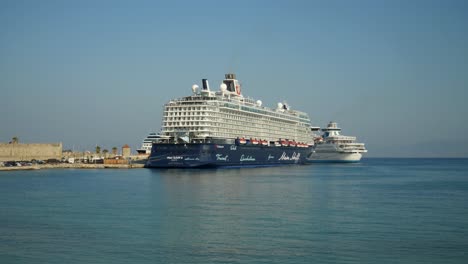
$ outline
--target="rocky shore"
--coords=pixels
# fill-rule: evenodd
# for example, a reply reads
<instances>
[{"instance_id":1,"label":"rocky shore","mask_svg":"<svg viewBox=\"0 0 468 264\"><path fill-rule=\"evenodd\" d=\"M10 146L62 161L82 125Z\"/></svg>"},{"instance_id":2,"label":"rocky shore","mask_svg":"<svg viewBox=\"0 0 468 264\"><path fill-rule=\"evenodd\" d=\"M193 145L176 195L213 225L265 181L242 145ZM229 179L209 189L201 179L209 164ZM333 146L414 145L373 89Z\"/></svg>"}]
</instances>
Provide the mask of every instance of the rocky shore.
<instances>
[{"instance_id":1,"label":"rocky shore","mask_svg":"<svg viewBox=\"0 0 468 264\"><path fill-rule=\"evenodd\" d=\"M61 163L57 164L46 164L27 166L4 167L0 167L0 171L6 171L27 170L50 169L126 169L143 168L145 164L89 164L79 163L75 164L65 163Z\"/></svg>"}]
</instances>

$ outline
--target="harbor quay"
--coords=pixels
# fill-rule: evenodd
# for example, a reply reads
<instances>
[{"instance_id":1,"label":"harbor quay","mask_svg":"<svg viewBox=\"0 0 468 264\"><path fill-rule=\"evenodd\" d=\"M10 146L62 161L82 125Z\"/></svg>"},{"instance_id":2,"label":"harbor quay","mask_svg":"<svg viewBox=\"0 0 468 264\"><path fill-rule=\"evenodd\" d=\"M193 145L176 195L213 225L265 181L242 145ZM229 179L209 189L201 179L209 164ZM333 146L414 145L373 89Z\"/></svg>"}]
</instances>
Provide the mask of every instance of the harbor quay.
<instances>
[{"instance_id":1,"label":"harbor quay","mask_svg":"<svg viewBox=\"0 0 468 264\"><path fill-rule=\"evenodd\" d=\"M97 145L95 151L88 151L78 152L70 150L63 150L63 143L36 143L30 144L18 143L16 136L10 143L0 143L0 171L24 170L45 169L54 169L58 168L67 169L93 169L116 168L142 168L147 158L147 155L132 155L130 147L125 144L121 149L120 154L116 146L112 148L111 152L105 149L101 151L100 147Z\"/></svg>"},{"instance_id":2,"label":"harbor quay","mask_svg":"<svg viewBox=\"0 0 468 264\"><path fill-rule=\"evenodd\" d=\"M55 164L40 164L20 166L12 166L10 167L0 166L0 171L5 171L28 170L51 169L130 169L143 168L145 164L141 163L119 164L99 164L73 163L75 164L67 163L57 163Z\"/></svg>"}]
</instances>

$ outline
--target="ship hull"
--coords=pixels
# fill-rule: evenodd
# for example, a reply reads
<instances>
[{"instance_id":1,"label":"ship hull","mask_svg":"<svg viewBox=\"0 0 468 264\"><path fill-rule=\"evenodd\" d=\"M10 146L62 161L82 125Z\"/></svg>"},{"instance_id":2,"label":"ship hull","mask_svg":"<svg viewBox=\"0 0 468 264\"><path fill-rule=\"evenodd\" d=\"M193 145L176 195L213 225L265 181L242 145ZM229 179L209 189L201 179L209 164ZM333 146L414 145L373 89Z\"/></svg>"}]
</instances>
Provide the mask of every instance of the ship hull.
<instances>
[{"instance_id":1,"label":"ship hull","mask_svg":"<svg viewBox=\"0 0 468 264\"><path fill-rule=\"evenodd\" d=\"M310 154L311 155L307 158L307 162L320 163L330 162L331 163L353 163L358 162L362 159L362 154L360 153L351 153L329 152L326 153L322 152L314 152Z\"/></svg>"},{"instance_id":2,"label":"ship hull","mask_svg":"<svg viewBox=\"0 0 468 264\"><path fill-rule=\"evenodd\" d=\"M313 150L309 147L305 148L295 147L281 147L254 145L216 144L204 144L153 144L151 155L146 162L145 167L152 168L186 168L209 167L247 167L270 166L301 164L306 164L306 158Z\"/></svg>"}]
</instances>

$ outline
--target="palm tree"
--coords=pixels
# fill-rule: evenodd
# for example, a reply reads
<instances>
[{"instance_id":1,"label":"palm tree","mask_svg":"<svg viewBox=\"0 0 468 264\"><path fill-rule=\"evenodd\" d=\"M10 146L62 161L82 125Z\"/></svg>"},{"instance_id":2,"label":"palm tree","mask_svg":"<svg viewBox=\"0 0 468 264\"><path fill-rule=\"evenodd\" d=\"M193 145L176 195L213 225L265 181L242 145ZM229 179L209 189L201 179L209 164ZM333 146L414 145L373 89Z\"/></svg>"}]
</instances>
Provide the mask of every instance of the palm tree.
<instances>
[{"instance_id":1,"label":"palm tree","mask_svg":"<svg viewBox=\"0 0 468 264\"><path fill-rule=\"evenodd\" d=\"M17 144L19 142L19 138L16 136L12 138L12 142L13 144Z\"/></svg>"},{"instance_id":2,"label":"palm tree","mask_svg":"<svg viewBox=\"0 0 468 264\"><path fill-rule=\"evenodd\" d=\"M113 155L117 155L117 149L118 151L117 147L113 147L112 149L112 153Z\"/></svg>"},{"instance_id":3,"label":"palm tree","mask_svg":"<svg viewBox=\"0 0 468 264\"><path fill-rule=\"evenodd\" d=\"M107 155L109 151L106 149L105 149L102 151L105 157L107 158Z\"/></svg>"},{"instance_id":4,"label":"palm tree","mask_svg":"<svg viewBox=\"0 0 468 264\"><path fill-rule=\"evenodd\" d=\"M101 147L100 146L96 146L96 154L100 154L101 150Z\"/></svg>"}]
</instances>

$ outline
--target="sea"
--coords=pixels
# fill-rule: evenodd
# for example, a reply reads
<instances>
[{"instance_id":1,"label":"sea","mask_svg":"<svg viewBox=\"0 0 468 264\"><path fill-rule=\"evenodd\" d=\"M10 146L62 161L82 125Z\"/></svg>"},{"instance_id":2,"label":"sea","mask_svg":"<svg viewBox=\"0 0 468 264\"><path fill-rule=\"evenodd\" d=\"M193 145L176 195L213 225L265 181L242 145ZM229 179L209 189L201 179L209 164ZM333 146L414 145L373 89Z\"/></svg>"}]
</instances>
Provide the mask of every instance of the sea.
<instances>
[{"instance_id":1,"label":"sea","mask_svg":"<svg viewBox=\"0 0 468 264\"><path fill-rule=\"evenodd\" d=\"M264 168L210 169L59 169L26 171L0 172L0 263L269 263L468 263L468 159L369 159L353 164L319 164Z\"/></svg>"}]
</instances>

